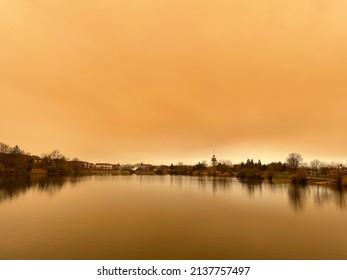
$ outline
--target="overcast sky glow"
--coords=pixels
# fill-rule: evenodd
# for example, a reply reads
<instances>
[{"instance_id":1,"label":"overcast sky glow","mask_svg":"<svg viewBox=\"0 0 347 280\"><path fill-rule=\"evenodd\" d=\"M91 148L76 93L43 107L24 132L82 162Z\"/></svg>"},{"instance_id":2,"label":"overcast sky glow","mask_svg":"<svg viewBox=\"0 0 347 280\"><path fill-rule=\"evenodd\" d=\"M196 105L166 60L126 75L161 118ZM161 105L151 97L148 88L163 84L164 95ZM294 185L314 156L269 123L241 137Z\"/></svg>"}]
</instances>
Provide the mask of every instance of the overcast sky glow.
<instances>
[{"instance_id":1,"label":"overcast sky glow","mask_svg":"<svg viewBox=\"0 0 347 280\"><path fill-rule=\"evenodd\" d=\"M217 157L237 162L251 158L265 162L284 160L289 152L300 152L307 162L313 158L346 162L347 156L346 102L347 98L347 2L342 0L295 0L287 1L267 0L263 1L245 0L97 0L51 1L37 0L27 1L0 0L0 121L0 141L39 155L57 148L66 156L94 162L129 163L143 162L156 163L193 163L209 159L215 148Z\"/></svg>"}]
</instances>

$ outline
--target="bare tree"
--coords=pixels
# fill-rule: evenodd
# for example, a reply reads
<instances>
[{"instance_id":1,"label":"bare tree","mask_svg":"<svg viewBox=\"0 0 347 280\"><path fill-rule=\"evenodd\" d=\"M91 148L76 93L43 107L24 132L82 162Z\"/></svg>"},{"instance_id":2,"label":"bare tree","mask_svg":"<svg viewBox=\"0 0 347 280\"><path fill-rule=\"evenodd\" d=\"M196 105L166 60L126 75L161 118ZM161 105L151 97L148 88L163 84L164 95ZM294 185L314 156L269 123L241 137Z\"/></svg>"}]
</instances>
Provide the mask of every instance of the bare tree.
<instances>
[{"instance_id":1,"label":"bare tree","mask_svg":"<svg viewBox=\"0 0 347 280\"><path fill-rule=\"evenodd\" d=\"M18 146L17 144L15 147L11 149L11 154L23 154L24 153Z\"/></svg>"},{"instance_id":2,"label":"bare tree","mask_svg":"<svg viewBox=\"0 0 347 280\"><path fill-rule=\"evenodd\" d=\"M286 161L286 163L288 167L291 171L297 171L298 169L301 165L303 161L303 158L301 154L297 153L290 153L287 158Z\"/></svg>"},{"instance_id":3,"label":"bare tree","mask_svg":"<svg viewBox=\"0 0 347 280\"><path fill-rule=\"evenodd\" d=\"M53 162L55 162L61 159L65 159L65 157L61 154L59 150L55 150L50 153L46 153L41 155L41 158L45 160L48 165L49 165Z\"/></svg>"},{"instance_id":4,"label":"bare tree","mask_svg":"<svg viewBox=\"0 0 347 280\"><path fill-rule=\"evenodd\" d=\"M51 152L50 155L51 159L55 159L54 160L65 158L64 157L60 152L59 150L55 150Z\"/></svg>"},{"instance_id":5,"label":"bare tree","mask_svg":"<svg viewBox=\"0 0 347 280\"><path fill-rule=\"evenodd\" d=\"M330 168L331 168L329 164L325 162L321 162L320 167L320 171L325 177L329 174Z\"/></svg>"},{"instance_id":6,"label":"bare tree","mask_svg":"<svg viewBox=\"0 0 347 280\"><path fill-rule=\"evenodd\" d=\"M318 175L318 172L321 166L322 162L318 159L315 159L310 162L310 166L313 172L315 172L316 175Z\"/></svg>"},{"instance_id":7,"label":"bare tree","mask_svg":"<svg viewBox=\"0 0 347 280\"><path fill-rule=\"evenodd\" d=\"M4 153L6 154L10 153L11 149L12 148L8 145L0 142L0 153Z\"/></svg>"},{"instance_id":8,"label":"bare tree","mask_svg":"<svg viewBox=\"0 0 347 280\"><path fill-rule=\"evenodd\" d=\"M228 166L232 166L233 165L232 162L233 161L222 159L218 162L220 163Z\"/></svg>"}]
</instances>

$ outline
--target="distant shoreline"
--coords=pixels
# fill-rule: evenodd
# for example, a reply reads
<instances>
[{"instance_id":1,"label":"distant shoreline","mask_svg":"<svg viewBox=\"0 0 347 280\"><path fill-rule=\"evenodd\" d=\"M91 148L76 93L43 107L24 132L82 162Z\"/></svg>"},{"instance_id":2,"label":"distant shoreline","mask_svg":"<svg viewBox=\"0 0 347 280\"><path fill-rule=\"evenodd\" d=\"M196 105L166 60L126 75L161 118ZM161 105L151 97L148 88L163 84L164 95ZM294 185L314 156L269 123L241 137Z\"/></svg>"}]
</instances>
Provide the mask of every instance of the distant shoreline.
<instances>
[{"instance_id":1,"label":"distant shoreline","mask_svg":"<svg viewBox=\"0 0 347 280\"><path fill-rule=\"evenodd\" d=\"M105 170L95 170L91 171L82 173L84 174L72 175L50 174L46 172L30 173L1 172L0 173L0 177L64 177L73 177L96 176L103 176L107 175L114 176L130 176L134 175L139 176L184 176L190 177L211 178L217 178L221 179L234 178L238 179L240 182L249 183L265 183L263 182L278 184L284 184L301 185L299 184L293 184L291 181L290 174L285 174L285 176L282 174L275 174L273 179L270 181L266 179L258 180L239 179L235 176L211 175L185 174L156 174L152 172L133 173L128 171L112 170L107 171ZM337 187L336 182L336 178L308 177L306 185L323 186Z\"/></svg>"},{"instance_id":2,"label":"distant shoreline","mask_svg":"<svg viewBox=\"0 0 347 280\"><path fill-rule=\"evenodd\" d=\"M75 158L71 160L63 155L57 149L51 152L40 156L32 155L21 150L18 146L12 147L6 144L0 143L0 176L26 175L63 176L104 175L104 174L121 175L128 175L132 174L141 175L182 175L225 178L230 177L235 177L241 181L254 182L276 182L291 183L295 185L305 185L309 184L320 185L335 185L338 187L347 187L347 166L337 163L329 163L323 162L317 159L310 162L310 164L304 162L301 154L295 153L289 154L285 162L273 162L266 164L262 163L260 159L257 162L252 159L234 165L230 160L220 160L219 162L213 153L210 164L205 161L199 162L193 165L186 165L182 163L167 165L155 165L143 163L129 164L124 165L107 163L92 163L80 160Z\"/></svg>"}]
</instances>

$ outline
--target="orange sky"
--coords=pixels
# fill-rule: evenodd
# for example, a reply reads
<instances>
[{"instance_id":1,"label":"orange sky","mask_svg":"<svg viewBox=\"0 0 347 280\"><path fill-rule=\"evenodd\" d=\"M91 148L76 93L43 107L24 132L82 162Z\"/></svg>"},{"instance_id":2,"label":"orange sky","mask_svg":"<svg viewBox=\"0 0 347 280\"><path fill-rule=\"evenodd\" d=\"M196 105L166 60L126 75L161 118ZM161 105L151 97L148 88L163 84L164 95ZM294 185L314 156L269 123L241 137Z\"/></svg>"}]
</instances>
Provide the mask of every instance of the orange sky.
<instances>
[{"instance_id":1,"label":"orange sky","mask_svg":"<svg viewBox=\"0 0 347 280\"><path fill-rule=\"evenodd\" d=\"M294 0L288 1L266 0L79 0L0 0L0 141L39 155L57 149L70 158L76 157L93 162L104 161L114 163L140 162L159 163L192 163L209 159L214 148L218 158L228 159L235 163L248 158L261 159L265 162L283 160L292 151L301 153L306 161L316 158L346 162L347 156L347 109L347 2L343 0Z\"/></svg>"}]
</instances>

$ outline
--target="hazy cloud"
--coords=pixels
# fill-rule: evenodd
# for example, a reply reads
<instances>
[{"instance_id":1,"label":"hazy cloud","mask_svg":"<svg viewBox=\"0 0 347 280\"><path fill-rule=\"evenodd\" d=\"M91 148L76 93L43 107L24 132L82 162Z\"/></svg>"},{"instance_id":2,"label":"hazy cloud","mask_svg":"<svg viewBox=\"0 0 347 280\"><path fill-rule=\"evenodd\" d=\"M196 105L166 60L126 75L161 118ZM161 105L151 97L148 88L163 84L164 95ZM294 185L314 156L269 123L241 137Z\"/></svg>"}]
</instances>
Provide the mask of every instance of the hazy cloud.
<instances>
[{"instance_id":1,"label":"hazy cloud","mask_svg":"<svg viewBox=\"0 0 347 280\"><path fill-rule=\"evenodd\" d=\"M23 149L39 154L57 148L68 156L94 161L102 160L116 162L161 160L167 162L181 158L187 162L209 156L213 148L220 152L222 157L237 161L249 156L264 157L268 160L284 160L283 156L294 150L310 157L324 157L341 160L347 157L345 122L347 118L345 107L346 98L347 48L346 1L291 1L286 3L275 1L203 1L199 0L181 1L107 1L13 1L5 0L0 3L0 34L2 41L0 47L1 141L12 145L19 144Z\"/></svg>"}]
</instances>

